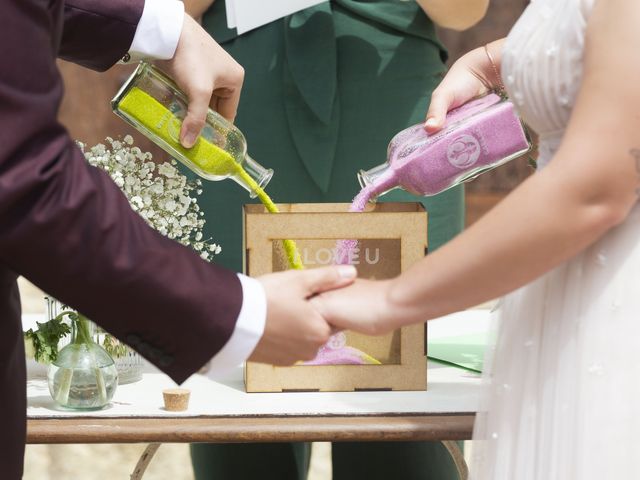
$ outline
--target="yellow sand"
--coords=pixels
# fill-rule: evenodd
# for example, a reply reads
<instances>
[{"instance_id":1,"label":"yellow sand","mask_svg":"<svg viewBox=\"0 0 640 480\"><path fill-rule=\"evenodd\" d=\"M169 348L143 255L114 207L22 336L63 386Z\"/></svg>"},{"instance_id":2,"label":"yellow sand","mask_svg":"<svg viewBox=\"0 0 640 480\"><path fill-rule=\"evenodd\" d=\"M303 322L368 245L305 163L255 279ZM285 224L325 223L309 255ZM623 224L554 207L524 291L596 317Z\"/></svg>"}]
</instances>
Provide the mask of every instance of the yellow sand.
<instances>
[{"instance_id":1,"label":"yellow sand","mask_svg":"<svg viewBox=\"0 0 640 480\"><path fill-rule=\"evenodd\" d=\"M219 176L236 176L243 180L255 193L270 213L279 213L278 208L266 193L230 154L207 140L200 135L192 148L188 149L182 146L178 140L181 125L181 121L169 110L151 96L137 87L133 87L120 101L119 108L125 113L134 118L161 139L207 173ZM282 240L290 267L296 269L302 269L303 267L295 242L291 240Z\"/></svg>"},{"instance_id":2,"label":"yellow sand","mask_svg":"<svg viewBox=\"0 0 640 480\"><path fill-rule=\"evenodd\" d=\"M276 205L264 190L256 183L254 179L247 174L245 170L241 168L239 174L239 175L250 187L256 194L259 199L270 213L280 213ZM304 268L297 246L293 240L283 239L283 244L289 264L291 269L302 269Z\"/></svg>"},{"instance_id":3,"label":"yellow sand","mask_svg":"<svg viewBox=\"0 0 640 480\"><path fill-rule=\"evenodd\" d=\"M213 175L222 176L238 174L242 167L225 151L200 136L192 148L188 149L182 146L179 141L181 122L172 112L151 96L137 87L133 87L122 99L119 104L119 108L125 113L134 118L169 145L206 172Z\"/></svg>"}]
</instances>

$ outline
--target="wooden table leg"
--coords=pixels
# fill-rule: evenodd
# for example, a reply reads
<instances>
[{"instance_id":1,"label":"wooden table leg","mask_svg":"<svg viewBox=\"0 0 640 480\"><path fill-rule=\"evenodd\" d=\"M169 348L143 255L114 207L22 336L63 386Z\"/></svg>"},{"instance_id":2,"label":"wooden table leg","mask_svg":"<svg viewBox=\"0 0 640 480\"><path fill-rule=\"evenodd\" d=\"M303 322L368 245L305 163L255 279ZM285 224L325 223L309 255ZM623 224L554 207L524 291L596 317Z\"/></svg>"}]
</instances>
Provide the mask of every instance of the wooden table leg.
<instances>
[{"instance_id":1,"label":"wooden table leg","mask_svg":"<svg viewBox=\"0 0 640 480\"><path fill-rule=\"evenodd\" d=\"M150 443L146 448L138 461L134 471L129 478L132 480L141 480L149 464L153 458L157 451L161 445L161 443Z\"/></svg>"},{"instance_id":2,"label":"wooden table leg","mask_svg":"<svg viewBox=\"0 0 640 480\"><path fill-rule=\"evenodd\" d=\"M460 480L468 480L468 468L464 458L464 456L456 441L441 441L445 447L449 452L456 466L458 474Z\"/></svg>"}]
</instances>

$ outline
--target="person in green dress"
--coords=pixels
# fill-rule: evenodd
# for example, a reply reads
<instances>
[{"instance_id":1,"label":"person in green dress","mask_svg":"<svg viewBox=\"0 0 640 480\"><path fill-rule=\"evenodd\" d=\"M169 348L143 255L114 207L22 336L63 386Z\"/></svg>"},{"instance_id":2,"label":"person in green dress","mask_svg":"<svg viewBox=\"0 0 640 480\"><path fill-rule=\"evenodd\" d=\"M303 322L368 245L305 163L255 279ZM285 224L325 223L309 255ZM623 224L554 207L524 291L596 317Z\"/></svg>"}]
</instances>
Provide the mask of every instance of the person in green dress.
<instances>
[{"instance_id":1,"label":"person in green dress","mask_svg":"<svg viewBox=\"0 0 640 480\"><path fill-rule=\"evenodd\" d=\"M462 29L483 17L489 0L411 1L387 0L333 0L304 10L239 36L227 27L224 0L185 0L186 9L195 16L202 14L203 27L245 68L245 82L236 122L247 138L250 155L276 172L267 190L278 203L350 202L359 189L355 174L361 169L368 169L384 161L387 144L394 134L410 125L423 122L431 94L445 72L446 51L437 38L434 25L425 11L443 26ZM441 442L355 443L335 443L332 448L334 480L349 479L458 480L458 474L449 452ZM229 479L304 480L307 475L310 445L302 443L272 444L192 444L191 451L196 480ZM216 262L239 271L242 267L242 205L249 202L247 193L232 182L219 182L206 188L200 200L212 236L224 247ZM433 251L462 230L464 219L464 195L462 186L428 199L397 190L389 193L380 200L421 202L429 213L428 246Z\"/></svg>"}]
</instances>

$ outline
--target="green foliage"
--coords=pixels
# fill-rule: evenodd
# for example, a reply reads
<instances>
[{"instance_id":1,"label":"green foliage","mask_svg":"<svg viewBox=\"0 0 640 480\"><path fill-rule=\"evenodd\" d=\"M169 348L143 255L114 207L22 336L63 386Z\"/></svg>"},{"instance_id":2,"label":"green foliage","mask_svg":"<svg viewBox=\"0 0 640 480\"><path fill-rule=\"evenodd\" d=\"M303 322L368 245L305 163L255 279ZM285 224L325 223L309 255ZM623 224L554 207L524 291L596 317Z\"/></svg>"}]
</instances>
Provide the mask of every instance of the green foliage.
<instances>
[{"instance_id":1,"label":"green foliage","mask_svg":"<svg viewBox=\"0 0 640 480\"><path fill-rule=\"evenodd\" d=\"M63 323L62 318L60 316L43 323L37 322L37 330L30 329L24 333L25 340L31 341L34 349L34 356L35 360L41 363L49 364L57 359L58 351L58 342L65 336L69 334L71 330L69 325Z\"/></svg>"},{"instance_id":2,"label":"green foliage","mask_svg":"<svg viewBox=\"0 0 640 480\"><path fill-rule=\"evenodd\" d=\"M76 341L83 343L90 340L87 325L88 319L72 310L66 310L54 318L44 323L37 322L37 328L24 332L25 348L27 356L32 357L40 363L49 364L57 359L58 351L58 344L60 340L71 333L71 329L69 325L63 322L64 317L67 317L75 324L77 331ZM125 356L128 351L128 347L109 334L105 332L102 342L102 346L113 359Z\"/></svg>"},{"instance_id":3,"label":"green foliage","mask_svg":"<svg viewBox=\"0 0 640 480\"><path fill-rule=\"evenodd\" d=\"M102 346L112 358L119 358L125 356L127 353L128 349L126 345L118 341L116 338L109 334L105 334L104 338L102 342Z\"/></svg>"}]
</instances>

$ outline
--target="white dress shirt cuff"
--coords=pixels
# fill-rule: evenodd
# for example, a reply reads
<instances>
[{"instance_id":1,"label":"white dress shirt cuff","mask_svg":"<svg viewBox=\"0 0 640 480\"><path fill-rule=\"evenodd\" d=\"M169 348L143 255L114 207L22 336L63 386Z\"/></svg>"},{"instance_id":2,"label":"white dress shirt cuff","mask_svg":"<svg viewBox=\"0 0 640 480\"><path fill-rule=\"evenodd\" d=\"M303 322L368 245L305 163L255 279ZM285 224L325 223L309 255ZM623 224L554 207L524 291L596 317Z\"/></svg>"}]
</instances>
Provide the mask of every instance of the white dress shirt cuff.
<instances>
[{"instance_id":1,"label":"white dress shirt cuff","mask_svg":"<svg viewBox=\"0 0 640 480\"><path fill-rule=\"evenodd\" d=\"M182 1L170 0L146 0L144 6L142 15L139 22L126 60L157 59L164 60L172 58L175 53L182 30L184 17L184 6Z\"/></svg>"},{"instance_id":2,"label":"white dress shirt cuff","mask_svg":"<svg viewBox=\"0 0 640 480\"><path fill-rule=\"evenodd\" d=\"M267 308L266 295L262 283L252 278L238 274L243 289L243 301L238 319L234 330L230 338L220 351L213 357L205 374L210 378L215 380L225 376L249 357L256 347L264 332L266 321Z\"/></svg>"}]
</instances>

